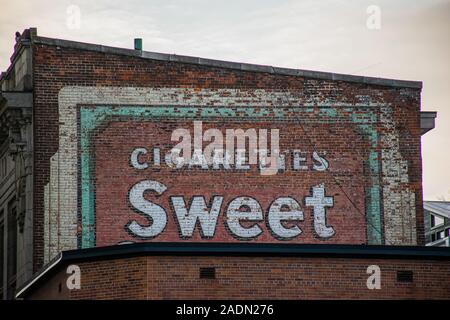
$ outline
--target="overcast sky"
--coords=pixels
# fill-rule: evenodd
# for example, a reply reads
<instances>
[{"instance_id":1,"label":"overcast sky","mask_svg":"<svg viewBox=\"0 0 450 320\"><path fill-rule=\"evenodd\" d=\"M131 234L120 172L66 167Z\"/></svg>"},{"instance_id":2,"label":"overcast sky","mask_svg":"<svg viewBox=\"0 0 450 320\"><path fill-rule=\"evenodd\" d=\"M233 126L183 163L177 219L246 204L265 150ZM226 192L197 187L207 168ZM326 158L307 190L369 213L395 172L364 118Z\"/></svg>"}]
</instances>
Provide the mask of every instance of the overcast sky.
<instances>
[{"instance_id":1,"label":"overcast sky","mask_svg":"<svg viewBox=\"0 0 450 320\"><path fill-rule=\"evenodd\" d=\"M286 67L391 78L423 81L422 110L438 111L436 128L422 137L422 148L424 179L424 195L426 200L450 197L450 0L308 0L300 1L264 0L229 0L225 1L203 0L177 1L163 0L134 1L96 0L50 1L0 0L0 70L7 69L14 42L14 33L29 27L37 27L39 35L128 48L133 48L133 38L142 37L145 50ZM381 10L379 29L376 20L376 11L372 11L372 4Z\"/></svg>"}]
</instances>

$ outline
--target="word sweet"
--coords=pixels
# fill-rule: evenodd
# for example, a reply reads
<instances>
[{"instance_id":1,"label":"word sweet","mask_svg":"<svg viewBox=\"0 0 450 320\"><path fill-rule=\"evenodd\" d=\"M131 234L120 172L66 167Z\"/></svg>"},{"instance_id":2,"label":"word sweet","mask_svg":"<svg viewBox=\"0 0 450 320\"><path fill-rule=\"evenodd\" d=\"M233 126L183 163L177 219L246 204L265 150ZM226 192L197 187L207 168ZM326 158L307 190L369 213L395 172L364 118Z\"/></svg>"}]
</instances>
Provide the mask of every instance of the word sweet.
<instances>
[{"instance_id":1,"label":"word sweet","mask_svg":"<svg viewBox=\"0 0 450 320\"><path fill-rule=\"evenodd\" d=\"M224 197L220 195L213 196L208 206L203 196L193 196L188 207L183 196L174 195L169 197L170 207L173 208L174 218L179 230L180 238L188 239L193 236L195 228L198 226L201 237L205 239L214 237L218 219L220 213L225 215L226 230L235 238L245 240L253 239L261 235L263 231L260 225L266 218L266 224L273 237L279 240L288 240L298 236L303 232L297 224L304 220L304 214L298 201L294 198L281 196L273 200L265 215L260 204L256 199L247 196L237 197L231 200L227 205L223 206ZM148 200L144 196L149 190L159 195L169 191L163 183L153 180L144 180L137 183L129 190L129 202L137 212L148 220L148 225L142 225L134 220L127 224L128 230L135 236L148 239L156 237L164 232L168 219L167 212L163 207ZM326 208L333 207L333 197L326 196L324 184L312 187L312 195L305 197L304 202L307 207L313 207L313 225L316 235L321 238L329 238L335 234L334 227L326 225ZM287 222L292 222L289 227L285 226Z\"/></svg>"}]
</instances>

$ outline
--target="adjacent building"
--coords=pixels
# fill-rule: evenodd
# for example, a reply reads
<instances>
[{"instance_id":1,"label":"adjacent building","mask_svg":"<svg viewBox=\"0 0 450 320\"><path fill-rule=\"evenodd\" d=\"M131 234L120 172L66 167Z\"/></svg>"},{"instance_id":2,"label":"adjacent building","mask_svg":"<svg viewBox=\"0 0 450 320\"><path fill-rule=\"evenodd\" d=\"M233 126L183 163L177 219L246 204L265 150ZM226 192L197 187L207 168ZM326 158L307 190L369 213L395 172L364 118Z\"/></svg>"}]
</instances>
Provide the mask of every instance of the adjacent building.
<instances>
[{"instance_id":1,"label":"adjacent building","mask_svg":"<svg viewBox=\"0 0 450 320\"><path fill-rule=\"evenodd\" d=\"M33 147L34 136L33 115L33 99L32 58L30 36L30 30L26 30L15 45L10 67L1 76L0 111L0 261L0 298L14 299L16 289L33 275L33 259L34 245L33 224L33 191L34 178L33 171L35 157Z\"/></svg>"},{"instance_id":2,"label":"adjacent building","mask_svg":"<svg viewBox=\"0 0 450 320\"><path fill-rule=\"evenodd\" d=\"M446 201L424 201L425 234L427 246L441 246L450 247L450 202Z\"/></svg>"},{"instance_id":3,"label":"adjacent building","mask_svg":"<svg viewBox=\"0 0 450 320\"><path fill-rule=\"evenodd\" d=\"M9 69L1 75L0 125L1 164L0 211L3 298L145 298L245 298L448 298L450 270L448 249L426 247L422 190L421 135L434 127L435 112L420 112L422 82L375 78L232 62L127 49L42 37L33 27L18 35ZM366 283L368 266L379 265L384 282L380 290L369 290ZM66 287L66 280L70 272L81 272L81 286Z\"/></svg>"}]
</instances>

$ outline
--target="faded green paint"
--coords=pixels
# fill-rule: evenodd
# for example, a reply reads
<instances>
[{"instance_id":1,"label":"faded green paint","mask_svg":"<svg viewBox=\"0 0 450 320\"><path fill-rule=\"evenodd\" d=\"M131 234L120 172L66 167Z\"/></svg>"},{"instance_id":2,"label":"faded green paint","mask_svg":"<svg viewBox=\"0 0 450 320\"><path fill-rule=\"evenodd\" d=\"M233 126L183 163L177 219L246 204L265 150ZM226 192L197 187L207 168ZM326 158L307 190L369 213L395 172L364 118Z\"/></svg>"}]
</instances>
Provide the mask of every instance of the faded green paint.
<instances>
[{"instance_id":1,"label":"faded green paint","mask_svg":"<svg viewBox=\"0 0 450 320\"><path fill-rule=\"evenodd\" d=\"M371 145L368 158L363 165L368 169L371 182L371 187L365 190L366 217L368 244L382 244L382 228L380 200L380 195L381 191L379 175L379 167L378 152L376 150L378 143L378 134L375 128L370 123L376 123L376 114L365 114L363 115L359 114L355 115L353 114L351 118L354 123L358 123L357 127L360 132L368 138Z\"/></svg>"},{"instance_id":2,"label":"faded green paint","mask_svg":"<svg viewBox=\"0 0 450 320\"><path fill-rule=\"evenodd\" d=\"M315 109L311 107L280 108L244 107L198 107L164 106L93 106L88 107L80 107L80 129L81 211L81 221L82 227L81 248L95 247L95 193L93 179L91 172L92 167L90 147L90 133L111 117L125 117L133 119L199 119L203 120L207 119L212 121L223 118L245 121L278 121L311 122L325 123L339 121L349 121L357 125L360 132L369 138L371 146L368 158L364 164L369 168L372 186L366 190L365 200L368 241L369 244L382 244L380 196L378 152L377 153L378 137L377 132L373 125L377 122L377 115L370 110L359 111L355 112L355 107L338 108L350 114L344 117L339 116L338 109L333 107L320 107L318 114L312 122L310 115ZM308 113L310 117L301 117Z\"/></svg>"},{"instance_id":3,"label":"faded green paint","mask_svg":"<svg viewBox=\"0 0 450 320\"><path fill-rule=\"evenodd\" d=\"M380 211L381 213L380 202L380 189L379 185L373 185L365 190L366 198L366 213L365 211L367 226L367 239L369 244L381 244L382 239L381 226L381 218Z\"/></svg>"},{"instance_id":4,"label":"faded green paint","mask_svg":"<svg viewBox=\"0 0 450 320\"><path fill-rule=\"evenodd\" d=\"M337 113L338 115L336 108L321 108L319 109L321 114L331 118L333 118L337 117Z\"/></svg>"},{"instance_id":5,"label":"faded green paint","mask_svg":"<svg viewBox=\"0 0 450 320\"><path fill-rule=\"evenodd\" d=\"M359 113L352 113L351 116L352 122L357 123L362 123L360 124L368 123L372 123L376 122L377 116L375 113L369 112L364 112L363 114Z\"/></svg>"}]
</instances>

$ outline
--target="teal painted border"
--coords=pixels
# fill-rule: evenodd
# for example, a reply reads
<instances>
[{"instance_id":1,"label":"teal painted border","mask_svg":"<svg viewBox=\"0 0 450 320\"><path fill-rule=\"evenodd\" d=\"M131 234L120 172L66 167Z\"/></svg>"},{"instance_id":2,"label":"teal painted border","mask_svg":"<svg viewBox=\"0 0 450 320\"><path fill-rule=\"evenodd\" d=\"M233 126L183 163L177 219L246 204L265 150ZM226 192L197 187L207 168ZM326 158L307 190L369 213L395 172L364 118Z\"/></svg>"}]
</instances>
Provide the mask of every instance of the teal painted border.
<instances>
[{"instance_id":1,"label":"teal painted border","mask_svg":"<svg viewBox=\"0 0 450 320\"><path fill-rule=\"evenodd\" d=\"M297 108L218 107L147 106L81 106L79 110L79 119L80 172L81 219L82 229L80 248L95 247L95 192L91 168L90 135L98 126L112 116L136 119L154 120L165 119L220 120L224 118L230 120L234 119L244 121L300 121L301 115L315 112L313 107ZM356 114L355 109L360 107L350 107L338 108L349 113L349 118L338 115L337 107L319 107L319 113L315 115L314 121L305 118L303 122L333 123L339 121L356 124L359 131L368 137L371 144L371 150L365 164L370 170L371 187L366 190L365 200L368 244L381 244L382 240L380 195L379 174L379 155L377 150L379 137L375 125L378 121L377 114L370 108L365 107L362 114L360 110Z\"/></svg>"}]
</instances>

